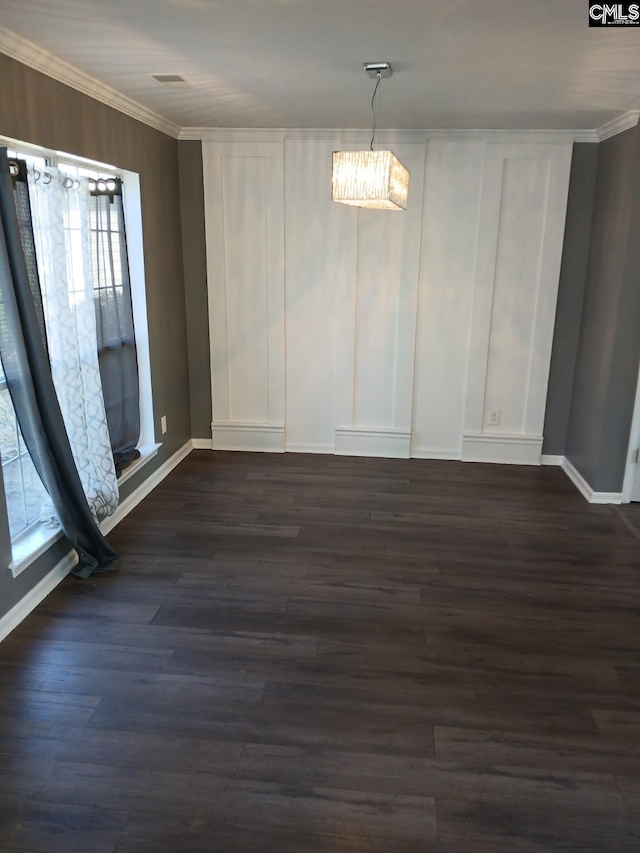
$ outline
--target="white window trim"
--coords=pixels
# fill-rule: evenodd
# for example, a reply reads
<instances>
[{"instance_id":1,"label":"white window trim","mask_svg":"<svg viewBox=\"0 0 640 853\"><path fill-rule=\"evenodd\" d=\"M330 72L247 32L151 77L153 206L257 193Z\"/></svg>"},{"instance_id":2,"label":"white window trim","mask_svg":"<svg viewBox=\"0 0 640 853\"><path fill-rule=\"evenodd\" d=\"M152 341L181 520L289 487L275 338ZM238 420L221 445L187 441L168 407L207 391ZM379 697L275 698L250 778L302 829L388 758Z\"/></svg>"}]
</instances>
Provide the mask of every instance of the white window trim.
<instances>
[{"instance_id":1,"label":"white window trim","mask_svg":"<svg viewBox=\"0 0 640 853\"><path fill-rule=\"evenodd\" d=\"M95 169L121 178L124 186L123 200L126 228L127 244L140 390L140 439L138 445L140 456L123 471L118 479L119 487L139 472L157 453L162 444L156 442L152 391L145 277L141 195L139 174L96 161L44 148L17 140L0 136L0 144L17 151L43 158L50 162ZM23 572L63 535L60 530L41 523L33 526L11 542L12 559L9 566L14 578Z\"/></svg>"},{"instance_id":2,"label":"white window trim","mask_svg":"<svg viewBox=\"0 0 640 853\"><path fill-rule=\"evenodd\" d=\"M12 557L9 567L14 579L25 570L62 536L60 528L52 528L42 522L34 525L11 543Z\"/></svg>"},{"instance_id":3,"label":"white window trim","mask_svg":"<svg viewBox=\"0 0 640 853\"><path fill-rule=\"evenodd\" d=\"M124 185L123 204L126 229L127 249L138 367L140 407L140 436L138 447L142 454L142 448L156 444L153 405L147 306L141 195L139 174L121 169L119 173Z\"/></svg>"}]
</instances>

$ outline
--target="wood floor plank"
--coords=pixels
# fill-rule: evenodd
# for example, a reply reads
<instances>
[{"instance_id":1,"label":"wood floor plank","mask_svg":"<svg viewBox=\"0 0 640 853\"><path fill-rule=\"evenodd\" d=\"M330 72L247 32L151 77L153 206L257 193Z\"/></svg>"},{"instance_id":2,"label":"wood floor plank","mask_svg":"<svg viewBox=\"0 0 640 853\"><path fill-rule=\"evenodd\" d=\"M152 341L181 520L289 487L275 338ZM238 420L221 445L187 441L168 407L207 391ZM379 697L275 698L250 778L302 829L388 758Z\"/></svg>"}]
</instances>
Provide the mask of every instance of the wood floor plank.
<instances>
[{"instance_id":1,"label":"wood floor plank","mask_svg":"<svg viewBox=\"0 0 640 853\"><path fill-rule=\"evenodd\" d=\"M14 684L17 678L24 689L32 693L38 710L43 709L41 716L56 722L63 720L66 713L68 720L82 720L92 713L104 698L128 699L132 702L144 702L154 705L171 702L175 698L181 701L196 701L215 695L217 702L259 702L266 682L235 672L228 672L223 676L204 676L170 672L127 672L120 669L77 667L67 662L55 667L35 667L22 670L16 667L0 667L0 684ZM13 709L6 715L21 724L28 716ZM63 708L56 698L64 690L68 700Z\"/></svg>"},{"instance_id":2,"label":"wood floor plank","mask_svg":"<svg viewBox=\"0 0 640 853\"><path fill-rule=\"evenodd\" d=\"M135 766L105 765L71 761L57 761L38 794L38 801L58 804L81 805L94 808L131 811L134 807L141 809L206 809L223 794L230 781L222 775L203 772L180 772L142 768Z\"/></svg>"},{"instance_id":3,"label":"wood floor plank","mask_svg":"<svg viewBox=\"0 0 640 853\"><path fill-rule=\"evenodd\" d=\"M284 826L271 825L267 828L258 824L247 825L241 820L226 820L220 810L216 808L215 812L195 813L178 819L157 813L136 812L131 816L116 853L302 853L390 853L390 839L386 837L357 834L348 828L342 832L331 824L320 827L328 831L315 834L295 826L292 832ZM425 841L409 841L393 838L393 853L425 853ZM437 850L431 843L427 850Z\"/></svg>"},{"instance_id":4,"label":"wood floor plank","mask_svg":"<svg viewBox=\"0 0 640 853\"><path fill-rule=\"evenodd\" d=\"M549 731L537 733L474 729L461 727L434 726L436 757L441 760L465 761L476 767L509 766L543 768L551 770L571 770L634 778L640 773L640 756L633 754L633 746L627 741L616 742L606 741L599 733L587 732L568 734Z\"/></svg>"},{"instance_id":5,"label":"wood floor plank","mask_svg":"<svg viewBox=\"0 0 640 853\"><path fill-rule=\"evenodd\" d=\"M339 748L346 745L356 750L404 755L433 755L433 732L424 719L411 708L405 709L355 705L328 706L312 709L307 703L273 702L261 707L251 703L202 702L194 709L193 703L176 698L161 705L123 700L106 700L97 708L88 724L91 728L162 734L172 732L191 738L222 740L239 743L256 742Z\"/></svg>"},{"instance_id":6,"label":"wood floor plank","mask_svg":"<svg viewBox=\"0 0 640 853\"><path fill-rule=\"evenodd\" d=\"M12 820L8 821L0 830L0 842L7 844L0 849L13 849L22 853L86 853L90 851L113 851L126 825L129 815L127 811L106 809L56 803L43 803L33 800L27 803Z\"/></svg>"},{"instance_id":7,"label":"wood floor plank","mask_svg":"<svg viewBox=\"0 0 640 853\"><path fill-rule=\"evenodd\" d=\"M563 804L568 808L593 808L606 813L624 814L626 808L622 793L617 791L612 774L601 774L531 769L508 766L486 766L474 768L455 762L446 762L428 758L407 758L328 750L316 750L246 743L238 772L238 778L306 787L321 787L427 797L457 797L480 798L497 803L512 802L539 807L548 807L553 804Z\"/></svg>"},{"instance_id":8,"label":"wood floor plank","mask_svg":"<svg viewBox=\"0 0 640 853\"><path fill-rule=\"evenodd\" d=\"M495 839L522 841L529 845L528 849L541 851L574 849L606 853L630 853L640 848L640 827L631 813L617 814L596 812L588 808L568 809L563 804L540 809L527 804L501 803L491 803L480 798L470 799L447 797L438 801L438 827L442 838L454 837L461 849L467 838L471 841L483 840L488 843Z\"/></svg>"},{"instance_id":9,"label":"wood floor plank","mask_svg":"<svg viewBox=\"0 0 640 853\"><path fill-rule=\"evenodd\" d=\"M266 828L287 826L288 830L316 834L371 836L409 842L427 842L436 840L435 802L433 798L395 795L381 795L324 788L291 789L277 784L239 780L229 785L224 804L226 819L247 825Z\"/></svg>"},{"instance_id":10,"label":"wood floor plank","mask_svg":"<svg viewBox=\"0 0 640 853\"><path fill-rule=\"evenodd\" d=\"M127 769L131 771L157 771L180 774L193 773L232 777L237 770L242 752L242 744L208 739L198 739L164 733L160 734L119 731L85 728L76 731L72 729L64 741L54 738L0 739L0 761L11 762L11 776L14 787L22 777L25 781L18 790L24 791L25 785L30 786L35 771L40 764L43 768L36 785L41 787L58 761ZM22 774L16 783L14 774ZM19 764L20 760L26 762L23 769Z\"/></svg>"}]
</instances>

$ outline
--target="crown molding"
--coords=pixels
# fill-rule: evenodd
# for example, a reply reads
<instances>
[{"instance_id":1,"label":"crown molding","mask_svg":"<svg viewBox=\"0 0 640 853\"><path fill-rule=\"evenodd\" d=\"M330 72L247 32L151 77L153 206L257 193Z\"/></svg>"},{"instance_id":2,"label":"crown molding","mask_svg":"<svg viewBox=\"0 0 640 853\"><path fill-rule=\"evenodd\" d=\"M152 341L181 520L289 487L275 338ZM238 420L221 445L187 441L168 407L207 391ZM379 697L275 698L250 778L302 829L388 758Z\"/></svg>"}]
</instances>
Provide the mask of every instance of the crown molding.
<instances>
[{"instance_id":1,"label":"crown molding","mask_svg":"<svg viewBox=\"0 0 640 853\"><path fill-rule=\"evenodd\" d=\"M596 131L597 137L597 141L601 142L638 125L640 118L640 110L631 110L603 125Z\"/></svg>"},{"instance_id":2,"label":"crown molding","mask_svg":"<svg viewBox=\"0 0 640 853\"><path fill-rule=\"evenodd\" d=\"M324 128L316 129L302 128L234 128L189 127L182 127L178 139L182 141L235 142L283 142L285 138L293 137L334 139L339 137L340 131Z\"/></svg>"},{"instance_id":3,"label":"crown molding","mask_svg":"<svg viewBox=\"0 0 640 853\"><path fill-rule=\"evenodd\" d=\"M109 86L4 27L0 27L0 52L105 104L141 122L174 138L178 138L180 131L179 126Z\"/></svg>"},{"instance_id":4,"label":"crown molding","mask_svg":"<svg viewBox=\"0 0 640 853\"><path fill-rule=\"evenodd\" d=\"M542 144L547 143L598 142L596 130L564 130L550 129L542 130L520 129L381 129L376 132L376 141L382 144L424 143L430 140L465 140L495 143L508 143L513 142ZM281 143L285 140L298 139L329 139L344 144L368 144L371 136L371 129L291 128L233 128L183 127L178 137L182 142L195 140L218 143L267 142Z\"/></svg>"}]
</instances>

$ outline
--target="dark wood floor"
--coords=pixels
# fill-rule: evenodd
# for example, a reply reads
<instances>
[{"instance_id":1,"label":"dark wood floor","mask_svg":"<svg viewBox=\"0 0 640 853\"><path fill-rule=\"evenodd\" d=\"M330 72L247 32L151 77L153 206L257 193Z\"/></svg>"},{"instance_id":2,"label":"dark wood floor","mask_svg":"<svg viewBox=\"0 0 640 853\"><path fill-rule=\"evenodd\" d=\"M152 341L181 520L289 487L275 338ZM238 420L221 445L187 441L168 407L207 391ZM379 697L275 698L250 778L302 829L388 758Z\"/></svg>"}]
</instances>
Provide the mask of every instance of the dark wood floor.
<instances>
[{"instance_id":1,"label":"dark wood floor","mask_svg":"<svg viewBox=\"0 0 640 853\"><path fill-rule=\"evenodd\" d=\"M437 462L195 452L114 531L111 539L122 555L121 572L85 581L69 578L0 647L0 850L4 853L202 853L327 853L331 851L474 853L565 851L640 851L640 544L613 508L589 506L559 470Z\"/></svg>"},{"instance_id":2,"label":"dark wood floor","mask_svg":"<svg viewBox=\"0 0 640 853\"><path fill-rule=\"evenodd\" d=\"M633 536L640 540L640 503L632 503L615 507L615 511L621 518L623 522Z\"/></svg>"}]
</instances>

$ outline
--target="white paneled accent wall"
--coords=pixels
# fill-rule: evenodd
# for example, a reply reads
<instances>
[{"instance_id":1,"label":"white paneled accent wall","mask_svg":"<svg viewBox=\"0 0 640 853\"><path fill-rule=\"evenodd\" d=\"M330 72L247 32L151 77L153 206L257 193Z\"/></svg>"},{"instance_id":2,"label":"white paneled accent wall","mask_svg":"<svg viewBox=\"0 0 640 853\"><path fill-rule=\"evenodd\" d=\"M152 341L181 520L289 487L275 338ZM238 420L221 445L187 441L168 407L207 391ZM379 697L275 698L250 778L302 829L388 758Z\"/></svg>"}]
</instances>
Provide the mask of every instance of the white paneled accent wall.
<instances>
[{"instance_id":1,"label":"white paneled accent wall","mask_svg":"<svg viewBox=\"0 0 640 853\"><path fill-rule=\"evenodd\" d=\"M213 448L218 448L539 463L572 150L571 142L497 141L492 137L419 139L415 132L386 132L383 147L391 147L412 172L407 212L362 210L330 202L331 157L333 150L366 148L365 135L350 131L215 131L203 143L211 348Z\"/></svg>"}]
</instances>

